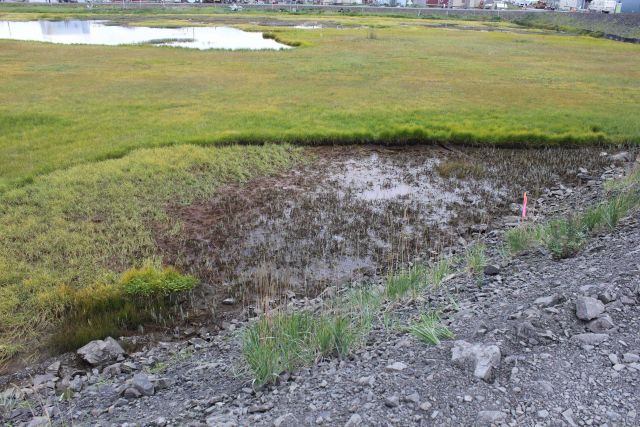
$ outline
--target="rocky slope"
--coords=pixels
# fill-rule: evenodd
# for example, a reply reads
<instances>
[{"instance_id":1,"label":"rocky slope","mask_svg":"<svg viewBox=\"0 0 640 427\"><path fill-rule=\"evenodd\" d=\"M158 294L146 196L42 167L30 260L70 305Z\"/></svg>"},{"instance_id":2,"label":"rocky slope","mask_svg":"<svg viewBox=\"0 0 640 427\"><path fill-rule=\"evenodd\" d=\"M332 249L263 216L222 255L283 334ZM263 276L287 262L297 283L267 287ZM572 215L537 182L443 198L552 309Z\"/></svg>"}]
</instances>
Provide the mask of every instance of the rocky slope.
<instances>
[{"instance_id":1,"label":"rocky slope","mask_svg":"<svg viewBox=\"0 0 640 427\"><path fill-rule=\"evenodd\" d=\"M543 426L640 425L640 256L640 219L637 214L624 219L616 231L596 236L577 257L556 262L541 249L506 261L492 253L493 267L487 269L481 283L462 272L448 278L440 291L395 307L376 324L366 346L347 360L328 360L290 375L282 375L277 385L253 389L241 362L237 334L242 322L229 322L220 334L211 335L206 331L186 331L191 336L172 342L161 342L127 354L113 339L91 344L80 353L86 365L79 365L70 354L12 376L10 385L0 396L0 425L100 425L282 426L325 425L329 426L530 425ZM442 308L443 318L456 337L430 347L406 332L404 326L427 308ZM488 237L488 244L499 242L499 232ZM134 338L122 344L129 349Z\"/></svg>"}]
</instances>

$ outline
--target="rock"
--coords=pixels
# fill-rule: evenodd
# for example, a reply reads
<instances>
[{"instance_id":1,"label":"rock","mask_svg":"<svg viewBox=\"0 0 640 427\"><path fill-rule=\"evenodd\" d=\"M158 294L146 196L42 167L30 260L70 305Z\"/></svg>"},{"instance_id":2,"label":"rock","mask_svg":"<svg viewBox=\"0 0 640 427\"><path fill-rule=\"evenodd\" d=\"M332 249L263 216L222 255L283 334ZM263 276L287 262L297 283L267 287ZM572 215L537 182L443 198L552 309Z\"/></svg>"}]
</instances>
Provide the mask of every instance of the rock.
<instances>
[{"instance_id":1,"label":"rock","mask_svg":"<svg viewBox=\"0 0 640 427\"><path fill-rule=\"evenodd\" d=\"M267 404L262 404L250 406L247 410L248 413L259 413L266 412L272 409L274 404L270 403L265 403Z\"/></svg>"},{"instance_id":2,"label":"rock","mask_svg":"<svg viewBox=\"0 0 640 427\"><path fill-rule=\"evenodd\" d=\"M353 427L360 426L362 423L362 417L358 414L356 413L351 416L347 422L344 427Z\"/></svg>"},{"instance_id":3,"label":"rock","mask_svg":"<svg viewBox=\"0 0 640 427\"><path fill-rule=\"evenodd\" d=\"M430 402L424 402L419 405L420 410L427 411L431 409L432 405Z\"/></svg>"},{"instance_id":4,"label":"rock","mask_svg":"<svg viewBox=\"0 0 640 427\"><path fill-rule=\"evenodd\" d=\"M33 385L36 386L42 385L50 382L54 382L59 378L51 374L44 374L42 375L38 375L34 376L33 381Z\"/></svg>"},{"instance_id":5,"label":"rock","mask_svg":"<svg viewBox=\"0 0 640 427\"><path fill-rule=\"evenodd\" d=\"M388 371L401 371L407 368L407 365L401 362L394 362L394 363L387 365L385 369Z\"/></svg>"},{"instance_id":6,"label":"rock","mask_svg":"<svg viewBox=\"0 0 640 427\"><path fill-rule=\"evenodd\" d=\"M29 427L40 427L49 426L50 422L49 417L43 416L39 416L41 417L33 417L30 422L25 426Z\"/></svg>"},{"instance_id":7,"label":"rock","mask_svg":"<svg viewBox=\"0 0 640 427\"><path fill-rule=\"evenodd\" d=\"M559 304L565 301L565 296L558 294L554 294L549 296L537 298L534 302L534 306L535 305L541 308L551 307Z\"/></svg>"},{"instance_id":8,"label":"rock","mask_svg":"<svg viewBox=\"0 0 640 427\"><path fill-rule=\"evenodd\" d=\"M59 361L55 361L46 368L46 373L51 374L55 376L60 376L61 362Z\"/></svg>"},{"instance_id":9,"label":"rock","mask_svg":"<svg viewBox=\"0 0 640 427\"><path fill-rule=\"evenodd\" d=\"M384 401L385 405L386 406L390 408L394 408L398 406L399 406L399 397L396 395L392 395L394 396L389 396L385 397Z\"/></svg>"},{"instance_id":10,"label":"rock","mask_svg":"<svg viewBox=\"0 0 640 427\"><path fill-rule=\"evenodd\" d=\"M231 420L227 415L216 414L206 418L206 425L210 427L236 427L237 423L233 420Z\"/></svg>"},{"instance_id":11,"label":"rock","mask_svg":"<svg viewBox=\"0 0 640 427\"><path fill-rule=\"evenodd\" d=\"M575 422L573 418L573 411L570 409L568 409L563 412L562 411L562 415L565 420L569 425L573 427L576 426Z\"/></svg>"},{"instance_id":12,"label":"rock","mask_svg":"<svg viewBox=\"0 0 640 427\"><path fill-rule=\"evenodd\" d=\"M581 334L573 335L572 339L584 344L593 345L598 345L605 341L609 338L609 334L595 333L585 333Z\"/></svg>"},{"instance_id":13,"label":"rock","mask_svg":"<svg viewBox=\"0 0 640 427\"><path fill-rule=\"evenodd\" d=\"M632 160L632 156L627 151L623 151L616 154L613 154L609 156L609 157L612 162L620 164L621 163L627 162Z\"/></svg>"},{"instance_id":14,"label":"rock","mask_svg":"<svg viewBox=\"0 0 640 427\"><path fill-rule=\"evenodd\" d=\"M488 276L495 276L499 274L500 273L500 269L496 266L492 265L487 265L484 270L484 274Z\"/></svg>"},{"instance_id":15,"label":"rock","mask_svg":"<svg viewBox=\"0 0 640 427\"><path fill-rule=\"evenodd\" d=\"M500 411L486 410L488 411L480 411L477 416L476 423L480 426L490 426L490 425L502 422L506 419L506 415L504 412Z\"/></svg>"},{"instance_id":16,"label":"rock","mask_svg":"<svg viewBox=\"0 0 640 427\"><path fill-rule=\"evenodd\" d=\"M287 414L281 416L276 419L273 424L274 427L297 427L301 424L300 423L296 417L291 413L287 413Z\"/></svg>"},{"instance_id":17,"label":"rock","mask_svg":"<svg viewBox=\"0 0 640 427\"><path fill-rule=\"evenodd\" d=\"M236 303L236 299L234 298L227 298L222 301L222 304L227 305L235 305Z\"/></svg>"},{"instance_id":18,"label":"rock","mask_svg":"<svg viewBox=\"0 0 640 427\"><path fill-rule=\"evenodd\" d=\"M590 321L587 325L588 330L592 332L597 333L603 332L611 329L615 327L615 326L611 319L609 315L604 315L594 320Z\"/></svg>"},{"instance_id":19,"label":"rock","mask_svg":"<svg viewBox=\"0 0 640 427\"><path fill-rule=\"evenodd\" d=\"M636 303L635 299L625 295L623 295L620 299L621 303L624 305L635 305Z\"/></svg>"},{"instance_id":20,"label":"rock","mask_svg":"<svg viewBox=\"0 0 640 427\"><path fill-rule=\"evenodd\" d=\"M536 416L540 419L545 419L549 416L549 412L546 410L545 409L537 411Z\"/></svg>"},{"instance_id":21,"label":"rock","mask_svg":"<svg viewBox=\"0 0 640 427\"><path fill-rule=\"evenodd\" d=\"M129 387L125 389L123 393L123 397L126 399L136 399L142 396L142 394L136 389L132 387Z\"/></svg>"},{"instance_id":22,"label":"rock","mask_svg":"<svg viewBox=\"0 0 640 427\"><path fill-rule=\"evenodd\" d=\"M576 314L579 319L587 321L594 319L604 312L605 308L603 303L595 298L581 296L576 301Z\"/></svg>"},{"instance_id":23,"label":"rock","mask_svg":"<svg viewBox=\"0 0 640 427\"><path fill-rule=\"evenodd\" d=\"M86 362L94 366L98 366L117 359L125 354L125 352L115 339L108 337L104 340L94 340L77 350L77 354Z\"/></svg>"},{"instance_id":24,"label":"rock","mask_svg":"<svg viewBox=\"0 0 640 427\"><path fill-rule=\"evenodd\" d=\"M474 376L488 382L492 378L493 369L498 367L500 363L501 355L499 347L495 345L487 345L478 343L471 344L463 340L459 340L454 343L452 351L452 362L459 366L470 366L474 371Z\"/></svg>"},{"instance_id":25,"label":"rock","mask_svg":"<svg viewBox=\"0 0 640 427\"><path fill-rule=\"evenodd\" d=\"M616 300L617 299L617 295L610 289L606 289L598 294L597 298L604 304L608 304Z\"/></svg>"},{"instance_id":26,"label":"rock","mask_svg":"<svg viewBox=\"0 0 640 427\"><path fill-rule=\"evenodd\" d=\"M133 388L134 388L144 396L151 396L154 394L155 390L154 386L147 376L142 373L136 373L133 378L131 384Z\"/></svg>"},{"instance_id":27,"label":"rock","mask_svg":"<svg viewBox=\"0 0 640 427\"><path fill-rule=\"evenodd\" d=\"M417 404L420 402L420 397L418 393L417 392L406 396L402 399L406 402L409 402Z\"/></svg>"},{"instance_id":28,"label":"rock","mask_svg":"<svg viewBox=\"0 0 640 427\"><path fill-rule=\"evenodd\" d=\"M624 353L622 356L622 361L625 363L635 363L640 361L640 357L638 354L630 353Z\"/></svg>"}]
</instances>

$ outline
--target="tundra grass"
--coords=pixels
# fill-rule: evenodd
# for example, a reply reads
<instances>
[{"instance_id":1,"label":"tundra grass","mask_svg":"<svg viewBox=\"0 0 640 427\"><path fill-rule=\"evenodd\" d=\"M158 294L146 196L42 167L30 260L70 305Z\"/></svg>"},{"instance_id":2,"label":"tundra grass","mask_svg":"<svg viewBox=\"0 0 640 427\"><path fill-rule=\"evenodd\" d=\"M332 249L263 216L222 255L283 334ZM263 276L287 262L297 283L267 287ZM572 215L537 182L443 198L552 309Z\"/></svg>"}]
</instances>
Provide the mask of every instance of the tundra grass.
<instances>
[{"instance_id":1,"label":"tundra grass","mask_svg":"<svg viewBox=\"0 0 640 427\"><path fill-rule=\"evenodd\" d=\"M219 148L183 145L174 147L139 150L121 158L73 167L36 179L34 183L0 194L0 338L0 363L60 325L69 307L83 289L92 296L107 295L122 281L124 294L139 295L188 290L193 283L172 274L158 276L147 270L135 271L123 279L120 273L154 259L158 263L154 231L158 227L168 230L169 235L180 232L180 224L172 221L165 211L169 204L187 204L196 198L208 196L223 183L243 181L254 176L275 173L300 158L300 151L286 145L272 145L249 147L232 146ZM101 322L97 315L93 329L98 329ZM134 315L134 307L127 312Z\"/></svg>"},{"instance_id":2,"label":"tundra grass","mask_svg":"<svg viewBox=\"0 0 640 427\"><path fill-rule=\"evenodd\" d=\"M186 144L212 144L282 142L308 144L331 143L405 143L433 142L498 144L519 146L594 143L637 143L640 137L640 46L584 37L527 34L457 31L406 24L406 19L371 17L375 38L370 28L327 28L315 30L249 25L246 20L237 25L268 32L270 36L301 47L283 51L204 51L152 46L69 46L0 40L0 72L3 76L0 94L0 192L32 181L34 177L83 163L121 157L135 149Z\"/></svg>"}]
</instances>

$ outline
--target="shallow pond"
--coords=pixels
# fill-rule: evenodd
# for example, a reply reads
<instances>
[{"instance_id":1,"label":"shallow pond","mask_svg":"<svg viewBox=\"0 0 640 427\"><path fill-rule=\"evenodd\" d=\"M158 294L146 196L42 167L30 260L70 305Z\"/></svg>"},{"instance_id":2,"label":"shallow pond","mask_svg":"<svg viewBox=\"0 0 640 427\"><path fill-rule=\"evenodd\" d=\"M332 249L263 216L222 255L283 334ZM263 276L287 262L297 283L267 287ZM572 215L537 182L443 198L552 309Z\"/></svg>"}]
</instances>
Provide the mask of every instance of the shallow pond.
<instances>
[{"instance_id":1,"label":"shallow pond","mask_svg":"<svg viewBox=\"0 0 640 427\"><path fill-rule=\"evenodd\" d=\"M248 183L223 186L215 193L188 206L176 204L167 213L177 221L177 228L156 231L156 239L166 262L199 277L210 294L198 301L233 296L249 305L266 294L275 297L289 293L311 297L329 286L353 283L378 283L389 272L413 263L436 259L441 254L452 254L466 243L500 230L520 212L519 203L525 190L530 196L529 216L533 219L543 207L546 214L556 207L544 197L549 189L584 185L577 174L581 167L598 177L609 161L597 149L561 150L454 149L436 146L393 147L373 146L307 148L308 160L277 176L257 178Z\"/></svg>"},{"instance_id":2,"label":"shallow pond","mask_svg":"<svg viewBox=\"0 0 640 427\"><path fill-rule=\"evenodd\" d=\"M0 39L6 39L47 42L59 44L79 44L106 45L149 44L198 49L202 50L217 49L238 50L242 49L255 50L274 50L286 49L290 47L273 40L264 38L261 32L248 32L228 27L194 27L172 28L132 27L108 25L103 21L81 20L49 21L41 20L24 22L0 21Z\"/></svg>"}]
</instances>

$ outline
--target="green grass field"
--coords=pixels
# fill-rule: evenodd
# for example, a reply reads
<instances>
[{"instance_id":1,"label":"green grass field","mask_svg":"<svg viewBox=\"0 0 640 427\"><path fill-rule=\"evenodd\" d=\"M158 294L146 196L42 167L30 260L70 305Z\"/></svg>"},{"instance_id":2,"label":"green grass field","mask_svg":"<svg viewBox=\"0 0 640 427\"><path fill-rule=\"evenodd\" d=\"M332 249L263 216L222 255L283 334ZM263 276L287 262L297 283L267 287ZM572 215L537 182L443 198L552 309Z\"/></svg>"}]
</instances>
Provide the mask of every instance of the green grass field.
<instances>
[{"instance_id":1,"label":"green grass field","mask_svg":"<svg viewBox=\"0 0 640 427\"><path fill-rule=\"evenodd\" d=\"M205 52L145 46L129 47L67 46L0 40L0 71L3 77L0 95L0 189L30 181L33 177L84 162L119 157L133 149L190 143L285 141L299 143L368 141L399 142L407 139L520 144L558 142L635 142L640 138L640 46L582 37L548 36L447 30L408 25L417 20L372 19L381 26L370 39L368 28L308 30L266 28L283 40L302 42L304 46L284 52Z\"/></svg>"},{"instance_id":2,"label":"green grass field","mask_svg":"<svg viewBox=\"0 0 640 427\"><path fill-rule=\"evenodd\" d=\"M370 27L312 30L255 26L240 15L209 15L200 10L198 16L159 16L155 13L117 14L120 21L149 18L154 25L208 24L219 17L244 29L268 31L287 43L300 43L300 47L280 52L253 52L197 51L147 46L124 47L70 46L0 40L0 326L0 363L23 350L62 320L67 302L59 287L81 288L117 282L120 273L157 256L152 228L160 224L181 229L164 211L169 203L187 204L214 191L223 183L274 173L295 163L303 154L288 144L433 142L523 145L601 143L638 143L640 135L640 46L585 37L450 30L424 27L426 20L367 17L320 16L312 18L350 25L361 23ZM42 9L0 6L0 19L26 19L43 17ZM84 9L66 9L56 15L47 9L47 16L65 17L72 10L86 18L93 16ZM219 145L265 143L279 143L248 147ZM510 24L470 23L477 26L496 25L509 29ZM285 14L278 19L297 19Z\"/></svg>"}]
</instances>

